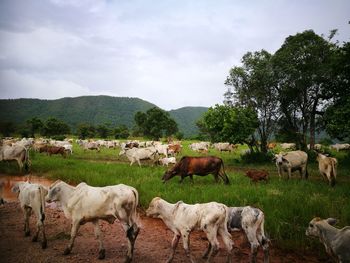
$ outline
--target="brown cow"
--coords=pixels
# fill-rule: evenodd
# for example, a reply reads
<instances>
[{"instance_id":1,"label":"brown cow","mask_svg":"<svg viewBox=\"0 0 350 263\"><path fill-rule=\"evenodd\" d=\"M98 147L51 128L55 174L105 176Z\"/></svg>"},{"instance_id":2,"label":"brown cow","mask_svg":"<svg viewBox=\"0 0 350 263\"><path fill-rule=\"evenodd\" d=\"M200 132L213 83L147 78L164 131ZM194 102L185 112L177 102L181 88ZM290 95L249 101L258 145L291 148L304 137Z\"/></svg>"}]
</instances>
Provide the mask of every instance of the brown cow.
<instances>
[{"instance_id":1,"label":"brown cow","mask_svg":"<svg viewBox=\"0 0 350 263\"><path fill-rule=\"evenodd\" d=\"M267 182L268 180L268 172L264 170L259 170L251 169L247 171L246 172L246 176L250 178L252 182L264 181Z\"/></svg>"},{"instance_id":2,"label":"brown cow","mask_svg":"<svg viewBox=\"0 0 350 263\"><path fill-rule=\"evenodd\" d=\"M277 144L275 143L268 143L267 146L268 149L274 149L275 148Z\"/></svg>"},{"instance_id":3,"label":"brown cow","mask_svg":"<svg viewBox=\"0 0 350 263\"><path fill-rule=\"evenodd\" d=\"M204 176L209 174L213 174L216 182L218 182L219 175L225 183L225 184L229 184L229 180L224 170L224 165L222 159L214 156L202 157L194 157L184 156L174 167L164 173L162 180L165 182L177 175L181 176L180 184L188 175L193 182L193 174Z\"/></svg>"},{"instance_id":4,"label":"brown cow","mask_svg":"<svg viewBox=\"0 0 350 263\"><path fill-rule=\"evenodd\" d=\"M169 154L173 154L175 155L181 152L182 148L183 147L179 144L169 144L168 147L168 152Z\"/></svg>"},{"instance_id":5,"label":"brown cow","mask_svg":"<svg viewBox=\"0 0 350 263\"><path fill-rule=\"evenodd\" d=\"M53 154L60 154L64 157L66 157L66 151L64 147L52 146L47 145L42 147L39 150L40 153L45 152L50 156Z\"/></svg>"}]
</instances>

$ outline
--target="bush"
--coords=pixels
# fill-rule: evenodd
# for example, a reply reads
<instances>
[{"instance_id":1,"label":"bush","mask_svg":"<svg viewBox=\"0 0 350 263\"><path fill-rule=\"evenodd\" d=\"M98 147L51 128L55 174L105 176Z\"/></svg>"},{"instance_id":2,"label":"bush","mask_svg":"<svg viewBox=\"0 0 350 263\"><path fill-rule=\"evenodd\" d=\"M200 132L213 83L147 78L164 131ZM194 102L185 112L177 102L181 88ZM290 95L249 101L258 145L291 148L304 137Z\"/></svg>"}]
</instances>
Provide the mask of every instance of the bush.
<instances>
[{"instance_id":1,"label":"bush","mask_svg":"<svg viewBox=\"0 0 350 263\"><path fill-rule=\"evenodd\" d=\"M52 136L51 139L56 140L62 141L67 137L64 135L54 135L56 136Z\"/></svg>"},{"instance_id":2,"label":"bush","mask_svg":"<svg viewBox=\"0 0 350 263\"><path fill-rule=\"evenodd\" d=\"M271 162L274 156L273 152L269 151L265 154L261 152L249 152L251 151L247 152L241 156L242 162L247 163L260 163Z\"/></svg>"}]
</instances>

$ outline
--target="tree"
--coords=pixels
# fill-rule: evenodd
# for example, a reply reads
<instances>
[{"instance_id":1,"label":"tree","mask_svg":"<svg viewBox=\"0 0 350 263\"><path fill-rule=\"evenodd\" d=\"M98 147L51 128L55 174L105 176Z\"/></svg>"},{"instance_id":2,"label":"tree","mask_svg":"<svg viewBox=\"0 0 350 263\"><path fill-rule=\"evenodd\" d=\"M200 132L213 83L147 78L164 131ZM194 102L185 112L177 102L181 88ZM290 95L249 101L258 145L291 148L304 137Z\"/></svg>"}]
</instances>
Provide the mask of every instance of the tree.
<instances>
[{"instance_id":1,"label":"tree","mask_svg":"<svg viewBox=\"0 0 350 263\"><path fill-rule=\"evenodd\" d=\"M48 119L47 119L43 126L43 135L48 136L62 135L70 133L70 129L68 125L62 121L55 118L50 118Z\"/></svg>"},{"instance_id":2,"label":"tree","mask_svg":"<svg viewBox=\"0 0 350 263\"><path fill-rule=\"evenodd\" d=\"M32 118L27 120L26 123L28 127L30 132L30 136L34 138L36 132L40 132L40 131L43 127L43 123L39 118L35 117Z\"/></svg>"},{"instance_id":3,"label":"tree","mask_svg":"<svg viewBox=\"0 0 350 263\"><path fill-rule=\"evenodd\" d=\"M107 138L110 131L107 127L106 125L98 125L96 129L96 131L99 137L102 138Z\"/></svg>"},{"instance_id":4,"label":"tree","mask_svg":"<svg viewBox=\"0 0 350 263\"><path fill-rule=\"evenodd\" d=\"M9 121L7 122L0 122L0 133L5 137L9 137L15 132L16 128L14 123Z\"/></svg>"},{"instance_id":5,"label":"tree","mask_svg":"<svg viewBox=\"0 0 350 263\"><path fill-rule=\"evenodd\" d=\"M275 129L276 121L278 117L278 106L276 82L271 61L273 56L264 50L259 51L261 52L249 52L244 55L242 59L242 66L232 68L226 80L225 84L229 86L233 86L235 93L231 92L230 89L225 94L225 99L224 104L229 105L233 105L233 96L235 97L236 105L244 107L251 107L258 113L259 125L257 131L260 142L260 150L265 153L267 152L267 145L269 138Z\"/></svg>"},{"instance_id":6,"label":"tree","mask_svg":"<svg viewBox=\"0 0 350 263\"><path fill-rule=\"evenodd\" d=\"M302 148L306 148L306 142L307 132L310 131L310 147L313 148L315 142L316 120L317 115L321 113L325 104L332 97L329 93L330 88L333 84L332 80L331 63L333 56L333 45L322 37L316 34L311 29L287 38L281 48L275 54L273 58L274 71L278 82L278 86L280 109L288 126L300 131L300 143Z\"/></svg>"},{"instance_id":7,"label":"tree","mask_svg":"<svg viewBox=\"0 0 350 263\"><path fill-rule=\"evenodd\" d=\"M174 135L178 130L177 123L172 119L168 113L156 107L154 107L150 109L145 113L141 112L137 112L134 117L136 125L136 129L140 131L144 136L158 141L161 137Z\"/></svg>"},{"instance_id":8,"label":"tree","mask_svg":"<svg viewBox=\"0 0 350 263\"><path fill-rule=\"evenodd\" d=\"M93 125L82 123L84 124L79 124L78 127L77 134L78 132L78 137L81 139L91 138L95 137L96 131L95 127Z\"/></svg>"},{"instance_id":9,"label":"tree","mask_svg":"<svg viewBox=\"0 0 350 263\"><path fill-rule=\"evenodd\" d=\"M114 129L114 135L116 139L127 139L129 137L130 133L127 127L128 126L122 125Z\"/></svg>"},{"instance_id":10,"label":"tree","mask_svg":"<svg viewBox=\"0 0 350 263\"><path fill-rule=\"evenodd\" d=\"M249 146L252 151L254 151L254 146L256 149L257 143L254 137L254 133L259 124L256 112L252 108L246 107L234 107L223 105L216 105L215 107L211 107L204 115L200 122L204 127L204 129L209 136L212 142L218 142L222 141L236 144L237 143L244 144L245 142Z\"/></svg>"}]
</instances>

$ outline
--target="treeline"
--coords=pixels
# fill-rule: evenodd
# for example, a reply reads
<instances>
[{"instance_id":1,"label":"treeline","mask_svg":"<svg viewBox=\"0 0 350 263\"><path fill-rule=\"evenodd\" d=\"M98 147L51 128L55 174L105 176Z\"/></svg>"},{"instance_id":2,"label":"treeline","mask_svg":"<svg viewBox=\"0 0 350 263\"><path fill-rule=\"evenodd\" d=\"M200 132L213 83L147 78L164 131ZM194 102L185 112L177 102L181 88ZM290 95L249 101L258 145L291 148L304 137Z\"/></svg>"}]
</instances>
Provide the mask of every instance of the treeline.
<instances>
[{"instance_id":1,"label":"treeline","mask_svg":"<svg viewBox=\"0 0 350 263\"><path fill-rule=\"evenodd\" d=\"M157 140L164 137L174 136L182 140L183 134L179 132L177 123L170 117L169 113L166 112L157 107L154 107L144 112L139 111L135 114L134 119L135 123L133 128L129 129L125 124L113 127L110 123L95 125L85 123L81 123L74 127L71 127L63 121L52 117L44 121L36 117L27 120L24 124L16 126L10 122L4 122L0 123L0 132L3 137L7 137L17 135L23 137L34 137L37 135L50 137L60 139L64 138L67 134L76 134L80 139L93 138L104 138L112 137L116 139L125 139L131 136L137 137L142 136L146 138Z\"/></svg>"},{"instance_id":2,"label":"treeline","mask_svg":"<svg viewBox=\"0 0 350 263\"><path fill-rule=\"evenodd\" d=\"M225 94L224 105L217 105L211 108L197 124L203 136L213 141L227 141L233 143L247 143L252 151L267 152L267 144L273 135L275 140L289 142L295 142L300 149L306 149L307 143L313 148L315 141L315 133L320 130L325 130L331 138L346 141L350 141L350 43L333 43L332 40L337 31L332 29L328 38L315 34L311 29L286 38L284 44L273 55L264 50L246 53L242 58L241 65L231 68L225 82L228 88Z\"/></svg>"}]
</instances>

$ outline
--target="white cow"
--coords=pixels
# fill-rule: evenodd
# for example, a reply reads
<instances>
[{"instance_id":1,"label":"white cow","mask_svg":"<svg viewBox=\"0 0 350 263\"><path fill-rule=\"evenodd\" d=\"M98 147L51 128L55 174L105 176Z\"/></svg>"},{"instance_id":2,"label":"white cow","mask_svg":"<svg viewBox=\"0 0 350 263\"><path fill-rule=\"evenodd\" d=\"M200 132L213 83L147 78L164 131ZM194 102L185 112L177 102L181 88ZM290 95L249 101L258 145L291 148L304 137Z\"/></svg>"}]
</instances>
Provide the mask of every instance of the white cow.
<instances>
[{"instance_id":1,"label":"white cow","mask_svg":"<svg viewBox=\"0 0 350 263\"><path fill-rule=\"evenodd\" d=\"M280 145L283 150L289 150L287 149L291 150L296 149L296 144L294 143L281 143L281 145Z\"/></svg>"},{"instance_id":2,"label":"white cow","mask_svg":"<svg viewBox=\"0 0 350 263\"><path fill-rule=\"evenodd\" d=\"M330 185L333 186L335 185L336 179L336 172L337 160L336 158L328 157L327 156L320 153L318 153L317 156L317 160L319 164L319 170L322 176L327 180L328 180Z\"/></svg>"},{"instance_id":3,"label":"white cow","mask_svg":"<svg viewBox=\"0 0 350 263\"><path fill-rule=\"evenodd\" d=\"M44 223L45 217L45 197L48 193L47 189L43 186L39 184L34 184L27 182L19 182L12 188L12 192L19 193L18 198L22 209L24 214L25 223L24 226L25 236L29 236L30 234L29 222L29 218L32 212L33 211L37 219L37 230L35 234L32 239L33 243L37 241L40 230L42 231L43 239L41 245L44 250L47 246L47 239L46 239Z\"/></svg>"},{"instance_id":4,"label":"white cow","mask_svg":"<svg viewBox=\"0 0 350 263\"><path fill-rule=\"evenodd\" d=\"M208 142L197 142L199 143L194 143L190 144L189 148L190 147L193 151L208 151L208 149L210 145L210 143Z\"/></svg>"},{"instance_id":5,"label":"white cow","mask_svg":"<svg viewBox=\"0 0 350 263\"><path fill-rule=\"evenodd\" d=\"M168 145L160 144L155 144L154 147L158 153L159 154L161 154L165 156L166 157L168 157Z\"/></svg>"},{"instance_id":6,"label":"white cow","mask_svg":"<svg viewBox=\"0 0 350 263\"><path fill-rule=\"evenodd\" d=\"M100 148L98 144L95 142L84 142L83 141L82 146L84 150L84 151L89 150L97 150L97 152L100 152Z\"/></svg>"},{"instance_id":7,"label":"white cow","mask_svg":"<svg viewBox=\"0 0 350 263\"><path fill-rule=\"evenodd\" d=\"M25 171L29 170L30 161L29 160L29 154L28 149L20 145L15 145L11 146L7 145L2 145L4 146L0 146L0 161L11 161L13 160L17 161L20 171L21 172L24 165Z\"/></svg>"},{"instance_id":8,"label":"white cow","mask_svg":"<svg viewBox=\"0 0 350 263\"><path fill-rule=\"evenodd\" d=\"M307 170L307 166L308 156L306 152L301 151L297 150L299 151L292 151L285 153L280 153L275 155L276 164L278 171L279 176L281 179L282 175L282 171L288 172L288 179L292 178L291 177L291 173L295 171L295 170L299 170L300 174L302 178L307 179L308 175Z\"/></svg>"},{"instance_id":9,"label":"white cow","mask_svg":"<svg viewBox=\"0 0 350 263\"><path fill-rule=\"evenodd\" d=\"M243 207L229 207L229 212L228 229L238 229L243 230L250 244L251 248L251 262L255 263L259 246L262 246L264 253L264 262L267 263L269 262L269 239L265 236L264 229L264 213L260 209L248 206Z\"/></svg>"},{"instance_id":10,"label":"white cow","mask_svg":"<svg viewBox=\"0 0 350 263\"><path fill-rule=\"evenodd\" d=\"M166 158L167 157L159 159L159 161L164 167L165 165L168 166L170 164L176 164L176 158L174 157L170 157Z\"/></svg>"},{"instance_id":11,"label":"white cow","mask_svg":"<svg viewBox=\"0 0 350 263\"><path fill-rule=\"evenodd\" d=\"M190 258L191 262L195 262L190 252L189 243L190 233L196 229L204 231L206 233L209 243L208 248L203 257L208 259L208 261L217 254L219 247L217 236L220 235L228 251L227 261L231 262L232 247L233 243L230 235L227 229L228 217L228 208L223 204L213 202L201 204L196 204L192 205L186 204L180 201L175 204L171 204L159 197L155 197L151 202L146 212L146 215L162 219L166 225L174 234L172 242L172 253L166 262L172 262L180 237L182 237L183 245L187 256Z\"/></svg>"},{"instance_id":12,"label":"white cow","mask_svg":"<svg viewBox=\"0 0 350 263\"><path fill-rule=\"evenodd\" d=\"M332 145L331 144L330 148L334 149L338 152L341 150L349 150L350 148L350 144L337 144L339 143Z\"/></svg>"},{"instance_id":13,"label":"white cow","mask_svg":"<svg viewBox=\"0 0 350 263\"><path fill-rule=\"evenodd\" d=\"M120 151L119 156L124 155L128 158L130 162L130 165L131 167L134 162L138 162L138 163L141 168L141 164L140 160L153 160L155 161L158 157L157 151L156 151L154 147L150 147L146 148L130 148L132 149L125 148Z\"/></svg>"},{"instance_id":14,"label":"white cow","mask_svg":"<svg viewBox=\"0 0 350 263\"><path fill-rule=\"evenodd\" d=\"M58 180L50 186L46 200L50 202L55 201L60 203L66 217L72 220L71 237L70 241L64 252L65 255L71 253L78 230L80 226L88 222L92 222L95 227L95 235L99 242L99 259L105 258L105 251L101 237L101 232L98 220L104 220L112 224L117 218L121 223L128 239L128 249L126 262L131 262L133 255L134 244L138 234L139 228L137 223L138 217L136 209L138 204L139 199L137 189L123 184L103 187L91 187L85 183L81 183L75 187L69 185L62 181Z\"/></svg>"},{"instance_id":15,"label":"white cow","mask_svg":"<svg viewBox=\"0 0 350 263\"><path fill-rule=\"evenodd\" d=\"M223 151L227 151L231 152L233 149L233 145L227 142L225 143L220 142L218 143L214 143L213 145L214 149L215 149L221 152Z\"/></svg>"},{"instance_id":16,"label":"white cow","mask_svg":"<svg viewBox=\"0 0 350 263\"><path fill-rule=\"evenodd\" d=\"M332 226L332 225L336 224L337 220L332 218L330 218L323 220L317 217L310 221L309 225L306 231L306 235L309 236L318 238L324 245L329 256L336 260L336 262L342 263L346 263L350 262L350 226L347 226L341 229L338 229Z\"/></svg>"}]
</instances>

